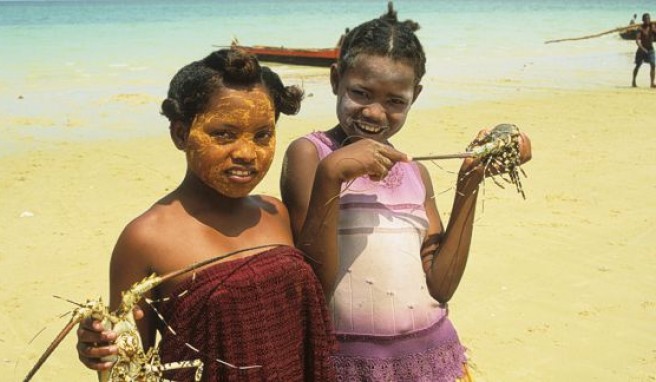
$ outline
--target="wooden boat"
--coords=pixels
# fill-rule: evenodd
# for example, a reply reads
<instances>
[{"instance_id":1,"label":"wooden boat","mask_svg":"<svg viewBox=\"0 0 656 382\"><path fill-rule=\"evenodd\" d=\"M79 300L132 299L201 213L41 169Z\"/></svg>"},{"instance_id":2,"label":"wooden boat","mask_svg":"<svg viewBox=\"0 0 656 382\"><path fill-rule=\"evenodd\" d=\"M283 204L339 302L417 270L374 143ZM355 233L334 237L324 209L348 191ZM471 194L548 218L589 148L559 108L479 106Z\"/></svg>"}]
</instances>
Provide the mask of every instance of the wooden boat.
<instances>
[{"instance_id":1,"label":"wooden boat","mask_svg":"<svg viewBox=\"0 0 656 382\"><path fill-rule=\"evenodd\" d=\"M635 29L629 29L619 32L620 37L625 40L636 40L637 34L638 34L638 30L637 28Z\"/></svg>"},{"instance_id":2,"label":"wooden boat","mask_svg":"<svg viewBox=\"0 0 656 382\"><path fill-rule=\"evenodd\" d=\"M310 66L328 67L337 60L339 53L339 48L308 49L265 46L246 46L240 45L234 40L231 46L240 48L256 56L259 60L267 62L286 63L286 64Z\"/></svg>"}]
</instances>

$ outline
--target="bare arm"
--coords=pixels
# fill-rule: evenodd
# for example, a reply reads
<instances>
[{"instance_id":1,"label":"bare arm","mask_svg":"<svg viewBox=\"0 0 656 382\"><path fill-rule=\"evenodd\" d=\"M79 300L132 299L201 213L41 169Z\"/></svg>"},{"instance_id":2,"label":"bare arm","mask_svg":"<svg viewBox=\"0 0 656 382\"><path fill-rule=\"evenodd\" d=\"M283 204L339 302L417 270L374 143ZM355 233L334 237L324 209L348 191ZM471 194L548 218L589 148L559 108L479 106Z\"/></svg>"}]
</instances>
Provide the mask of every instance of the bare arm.
<instances>
[{"instance_id":1,"label":"bare arm","mask_svg":"<svg viewBox=\"0 0 656 382\"><path fill-rule=\"evenodd\" d=\"M283 202L287 207L290 217L292 230L295 241L297 241L304 222L306 217L309 204L310 196L312 192L315 174L319 161L318 154L313 144L307 139L301 138L292 142L285 153L280 181L281 195Z\"/></svg>"},{"instance_id":2,"label":"bare arm","mask_svg":"<svg viewBox=\"0 0 656 382\"><path fill-rule=\"evenodd\" d=\"M145 265L145 258L139 255L139 229L132 222L122 233L114 249L110 265L110 310L116 309L121 301L121 291L127 290L132 284L146 276L149 270ZM101 322L88 319L80 324L77 333L78 339L77 348L80 361L91 369L100 371L109 369L113 362L102 362L101 357L113 356L117 355L117 347L113 343L116 339L116 333L103 328ZM145 349L153 345L155 336L155 327L153 321L152 313L146 314L147 310L138 309L134 316L139 319L138 326ZM140 319L145 315L146 319Z\"/></svg>"},{"instance_id":3,"label":"bare arm","mask_svg":"<svg viewBox=\"0 0 656 382\"><path fill-rule=\"evenodd\" d=\"M421 249L422 265L426 274L427 287L432 297L441 303L445 303L449 301L457 288L465 269L472 238L474 216L480 181L483 179L482 171L474 171L467 174L467 171L460 171L451 214L446 231L443 230L432 196L433 192L429 176L424 168L422 172L427 191L426 209L429 220L429 231Z\"/></svg>"},{"instance_id":4,"label":"bare arm","mask_svg":"<svg viewBox=\"0 0 656 382\"><path fill-rule=\"evenodd\" d=\"M638 29L638 33L636 35L636 43L639 48L640 49L645 52L647 52L647 50L642 44L642 32L643 34L642 26ZM651 26L650 27L651 29Z\"/></svg>"},{"instance_id":5,"label":"bare arm","mask_svg":"<svg viewBox=\"0 0 656 382\"><path fill-rule=\"evenodd\" d=\"M114 249L110 263L110 309L115 310L121 302L121 292L128 290L134 284L152 273L150 257L153 250L151 246L150 229L147 225L137 220L129 224L120 236ZM145 349L152 347L155 341L155 317L151 309L143 309L143 318L136 322ZM154 298L150 292L147 297ZM146 308L142 304L141 308Z\"/></svg>"},{"instance_id":6,"label":"bare arm","mask_svg":"<svg viewBox=\"0 0 656 382\"><path fill-rule=\"evenodd\" d=\"M482 167L476 159L468 158L463 163L460 170L451 214L446 231L443 230L441 221L434 202L432 185L426 169L422 166L422 175L427 190L426 209L429 220L429 229L421 251L422 264L426 277L427 285L431 296L441 303L449 302L455 292L464 273L471 245L476 204L479 186L484 176ZM530 141L526 135L521 134L520 141L520 162L524 163L532 158Z\"/></svg>"},{"instance_id":7,"label":"bare arm","mask_svg":"<svg viewBox=\"0 0 656 382\"><path fill-rule=\"evenodd\" d=\"M311 258L310 262L321 283L327 299L331 297L333 286L339 266L337 252L337 222L339 210L339 195L341 188L341 179L333 170L332 162L326 158L320 163L316 149L312 143L306 139L302 138L293 142L289 147L284 158L283 171L281 178L281 192L282 198L289 211L296 246Z\"/></svg>"}]
</instances>

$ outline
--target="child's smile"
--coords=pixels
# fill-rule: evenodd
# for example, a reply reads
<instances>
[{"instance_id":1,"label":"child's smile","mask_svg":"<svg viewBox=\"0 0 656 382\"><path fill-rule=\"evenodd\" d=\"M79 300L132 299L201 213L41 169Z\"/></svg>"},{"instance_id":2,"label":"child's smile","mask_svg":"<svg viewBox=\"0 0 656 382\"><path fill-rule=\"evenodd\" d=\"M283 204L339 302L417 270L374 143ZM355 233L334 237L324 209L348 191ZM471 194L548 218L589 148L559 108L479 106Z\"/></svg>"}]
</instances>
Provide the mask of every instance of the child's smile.
<instances>
[{"instance_id":1,"label":"child's smile","mask_svg":"<svg viewBox=\"0 0 656 382\"><path fill-rule=\"evenodd\" d=\"M383 142L400 130L404 123L413 101L416 97L415 74L412 66L403 61L395 60L389 57L372 55L363 55L350 67L337 77L333 72L333 88L338 98L337 109L339 121L342 128L347 136L362 136Z\"/></svg>"},{"instance_id":2,"label":"child's smile","mask_svg":"<svg viewBox=\"0 0 656 382\"><path fill-rule=\"evenodd\" d=\"M268 94L261 87L248 91L225 88L211 99L207 112L199 115L192 123L186 149L189 167L202 181L215 190L229 197L244 197L259 183L266 173L272 161L275 149L275 125L274 110Z\"/></svg>"}]
</instances>

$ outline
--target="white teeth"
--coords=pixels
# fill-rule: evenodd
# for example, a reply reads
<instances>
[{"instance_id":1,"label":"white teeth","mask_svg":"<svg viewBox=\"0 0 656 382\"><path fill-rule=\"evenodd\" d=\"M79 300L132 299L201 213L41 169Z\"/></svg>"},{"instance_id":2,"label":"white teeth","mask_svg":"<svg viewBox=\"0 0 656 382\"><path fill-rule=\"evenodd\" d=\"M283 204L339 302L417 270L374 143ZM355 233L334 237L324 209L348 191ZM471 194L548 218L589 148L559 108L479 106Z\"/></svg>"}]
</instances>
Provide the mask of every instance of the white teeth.
<instances>
[{"instance_id":1,"label":"white teeth","mask_svg":"<svg viewBox=\"0 0 656 382\"><path fill-rule=\"evenodd\" d=\"M367 125L360 123L359 122L358 126L360 129L368 133L376 134L382 131L383 129L380 127L379 126Z\"/></svg>"},{"instance_id":2,"label":"white teeth","mask_svg":"<svg viewBox=\"0 0 656 382\"><path fill-rule=\"evenodd\" d=\"M251 173L250 171L232 170L228 172L231 175L243 177L251 175Z\"/></svg>"}]
</instances>

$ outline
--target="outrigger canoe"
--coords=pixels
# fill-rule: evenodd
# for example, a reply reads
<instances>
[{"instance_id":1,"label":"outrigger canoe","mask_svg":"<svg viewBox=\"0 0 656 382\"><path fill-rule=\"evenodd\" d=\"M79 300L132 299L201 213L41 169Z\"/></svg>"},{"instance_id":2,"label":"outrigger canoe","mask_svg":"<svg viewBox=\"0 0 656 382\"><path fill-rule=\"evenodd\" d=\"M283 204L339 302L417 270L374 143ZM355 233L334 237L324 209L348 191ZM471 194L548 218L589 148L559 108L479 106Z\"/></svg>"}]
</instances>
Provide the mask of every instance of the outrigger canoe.
<instances>
[{"instance_id":1,"label":"outrigger canoe","mask_svg":"<svg viewBox=\"0 0 656 382\"><path fill-rule=\"evenodd\" d=\"M267 62L286 63L286 64L310 66L328 67L336 61L339 55L339 46L332 48L311 49L278 47L270 46L247 46L239 45L238 41L233 41L231 46L240 48L256 56L259 60Z\"/></svg>"},{"instance_id":2,"label":"outrigger canoe","mask_svg":"<svg viewBox=\"0 0 656 382\"><path fill-rule=\"evenodd\" d=\"M622 31L619 34L622 39L627 40L636 40L636 39L638 32L639 29L635 28L637 29L630 29Z\"/></svg>"},{"instance_id":3,"label":"outrigger canoe","mask_svg":"<svg viewBox=\"0 0 656 382\"><path fill-rule=\"evenodd\" d=\"M288 48L282 47L260 46L243 46L234 44L234 46L242 49L256 56L259 60L267 62L286 63L286 64L312 66L328 67L337 60L339 53L339 48L313 49Z\"/></svg>"}]
</instances>

